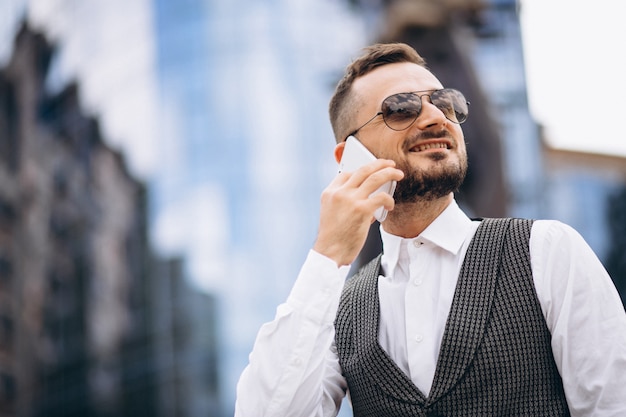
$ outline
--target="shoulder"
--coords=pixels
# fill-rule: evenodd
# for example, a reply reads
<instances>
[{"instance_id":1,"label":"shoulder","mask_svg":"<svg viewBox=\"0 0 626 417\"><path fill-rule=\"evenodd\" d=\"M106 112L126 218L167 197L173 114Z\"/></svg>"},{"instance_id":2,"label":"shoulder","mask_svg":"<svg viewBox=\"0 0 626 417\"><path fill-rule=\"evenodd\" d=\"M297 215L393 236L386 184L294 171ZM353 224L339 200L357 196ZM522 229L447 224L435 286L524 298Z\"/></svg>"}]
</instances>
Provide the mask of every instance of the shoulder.
<instances>
[{"instance_id":1,"label":"shoulder","mask_svg":"<svg viewBox=\"0 0 626 417\"><path fill-rule=\"evenodd\" d=\"M565 253L569 253L581 251L590 253L591 249L579 232L569 225L556 220L538 220L533 223L531 234L530 246L532 251L540 253L544 253L550 250L555 250Z\"/></svg>"},{"instance_id":2,"label":"shoulder","mask_svg":"<svg viewBox=\"0 0 626 417\"><path fill-rule=\"evenodd\" d=\"M534 222L530 240L530 254L534 272L549 275L553 273L564 274L571 272L576 275L580 275L605 273L603 266L595 253L578 231L566 224L556 220L539 220Z\"/></svg>"},{"instance_id":3,"label":"shoulder","mask_svg":"<svg viewBox=\"0 0 626 417\"><path fill-rule=\"evenodd\" d=\"M528 234L530 231L535 220L522 218L506 217L502 218L482 218L472 219L478 222L477 230L476 234L479 235L484 234L489 235L498 234L502 236L513 234Z\"/></svg>"},{"instance_id":4,"label":"shoulder","mask_svg":"<svg viewBox=\"0 0 626 417\"><path fill-rule=\"evenodd\" d=\"M560 312L566 298L571 298L570 303L581 306L587 303L606 303L606 300L618 300L615 296L616 291L612 281L598 257L580 234L572 227L559 221L547 220L541 220L534 223L531 234L530 247L531 265L536 288L548 319L551 311ZM551 319L556 320L556 315Z\"/></svg>"}]
</instances>

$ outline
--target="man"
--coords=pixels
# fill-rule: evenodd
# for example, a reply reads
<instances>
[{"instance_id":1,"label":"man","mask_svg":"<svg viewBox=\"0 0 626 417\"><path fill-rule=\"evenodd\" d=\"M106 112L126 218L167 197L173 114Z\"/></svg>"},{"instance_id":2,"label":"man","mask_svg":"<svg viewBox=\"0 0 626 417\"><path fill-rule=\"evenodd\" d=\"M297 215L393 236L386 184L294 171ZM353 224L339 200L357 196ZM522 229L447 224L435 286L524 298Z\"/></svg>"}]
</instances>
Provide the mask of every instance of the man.
<instances>
[{"instance_id":1,"label":"man","mask_svg":"<svg viewBox=\"0 0 626 417\"><path fill-rule=\"evenodd\" d=\"M335 157L339 162L348 136L354 136L379 159L355 171L340 173L323 192L318 236L286 302L278 307L276 318L261 328L248 364L239 381L235 416L335 416L347 391L356 416L606 416L626 416L626 315L614 286L596 256L576 232L559 222L502 219L470 220L457 206L453 194L462 182L467 168L466 149L461 125L467 116L467 102L457 90L445 89L414 50L405 44L380 44L369 47L348 68L330 103L330 116L337 143ZM390 211L381 226L383 253L346 282L348 268L363 246L375 212L381 205ZM382 193L369 196L387 181L398 181L394 198Z\"/></svg>"}]
</instances>

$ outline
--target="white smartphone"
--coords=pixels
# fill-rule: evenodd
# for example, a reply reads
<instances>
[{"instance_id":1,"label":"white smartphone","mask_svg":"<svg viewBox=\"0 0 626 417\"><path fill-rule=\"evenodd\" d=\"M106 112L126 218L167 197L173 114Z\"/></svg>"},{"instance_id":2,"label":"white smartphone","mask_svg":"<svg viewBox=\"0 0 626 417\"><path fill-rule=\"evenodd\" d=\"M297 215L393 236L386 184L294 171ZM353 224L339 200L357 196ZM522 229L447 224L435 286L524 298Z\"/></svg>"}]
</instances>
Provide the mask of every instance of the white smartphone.
<instances>
[{"instance_id":1,"label":"white smartphone","mask_svg":"<svg viewBox=\"0 0 626 417\"><path fill-rule=\"evenodd\" d=\"M360 167L377 159L360 141L353 136L349 136L347 139L343 154L339 164L339 172L353 172ZM396 186L396 181L389 181L381 186L379 189L370 194L370 197L381 192L385 192L393 197ZM374 216L379 222L383 222L386 218L388 211L382 206L375 211Z\"/></svg>"}]
</instances>

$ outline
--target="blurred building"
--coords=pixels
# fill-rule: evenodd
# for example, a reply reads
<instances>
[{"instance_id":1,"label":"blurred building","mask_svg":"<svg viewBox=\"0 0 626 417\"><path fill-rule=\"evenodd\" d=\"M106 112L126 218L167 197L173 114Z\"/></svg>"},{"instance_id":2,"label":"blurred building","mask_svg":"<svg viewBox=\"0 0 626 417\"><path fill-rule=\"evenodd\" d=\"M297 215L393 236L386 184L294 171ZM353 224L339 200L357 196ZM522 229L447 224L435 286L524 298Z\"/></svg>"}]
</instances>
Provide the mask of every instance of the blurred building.
<instances>
[{"instance_id":1,"label":"blurred building","mask_svg":"<svg viewBox=\"0 0 626 417\"><path fill-rule=\"evenodd\" d=\"M151 348L154 353L154 368L148 371L156 380L157 394L154 416L202 416L217 417L222 416L220 400L219 371L218 367L220 358L218 351L218 301L214 296L198 290L189 284L189 280L185 279L183 265L180 259L156 261L148 291L150 306L152 344ZM130 363L141 363L141 357L136 357Z\"/></svg>"},{"instance_id":2,"label":"blurred building","mask_svg":"<svg viewBox=\"0 0 626 417\"><path fill-rule=\"evenodd\" d=\"M24 26L17 35L11 59L0 73L0 416L99 416L218 415L217 394L217 362L215 338L215 300L190 289L175 262L155 259L147 239L147 197L144 185L129 174L124 158L104 143L97 121L82 114L76 84L51 95L44 86L54 51L44 38ZM171 380L184 391L171 391ZM202 389L202 397L192 394ZM192 317L203 317L202 323ZM164 305L162 299L172 300Z\"/></svg>"},{"instance_id":3,"label":"blurred building","mask_svg":"<svg viewBox=\"0 0 626 417\"><path fill-rule=\"evenodd\" d=\"M543 159L545 178L545 196L541 201L544 211L549 217L558 219L574 227L585 239L594 250L609 272L622 296L622 301L626 299L626 212L626 158L617 156L590 153L552 148L545 142L543 149Z\"/></svg>"}]
</instances>

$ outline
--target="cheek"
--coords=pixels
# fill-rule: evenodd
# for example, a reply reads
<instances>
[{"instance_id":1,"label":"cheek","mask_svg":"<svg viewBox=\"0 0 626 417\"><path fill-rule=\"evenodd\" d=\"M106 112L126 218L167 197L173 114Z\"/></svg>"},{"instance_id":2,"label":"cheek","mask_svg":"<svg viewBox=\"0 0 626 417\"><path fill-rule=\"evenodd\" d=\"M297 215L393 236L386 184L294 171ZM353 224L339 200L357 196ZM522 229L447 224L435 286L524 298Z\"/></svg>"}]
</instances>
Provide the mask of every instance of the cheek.
<instances>
[{"instance_id":1,"label":"cheek","mask_svg":"<svg viewBox=\"0 0 626 417\"><path fill-rule=\"evenodd\" d=\"M452 135L457 142L457 147L465 149L466 145L465 143L464 134L460 125L458 124L452 124L451 128L449 130Z\"/></svg>"},{"instance_id":2,"label":"cheek","mask_svg":"<svg viewBox=\"0 0 626 417\"><path fill-rule=\"evenodd\" d=\"M397 163L395 164L406 163L404 154L402 153L401 149L398 149L394 146L389 143L386 147L382 147L373 153L379 158L392 160Z\"/></svg>"},{"instance_id":3,"label":"cheek","mask_svg":"<svg viewBox=\"0 0 626 417\"><path fill-rule=\"evenodd\" d=\"M363 142L366 147L378 158L385 159L389 159L397 161L400 150L399 148L401 140L384 131L376 136L376 140L367 143Z\"/></svg>"}]
</instances>

